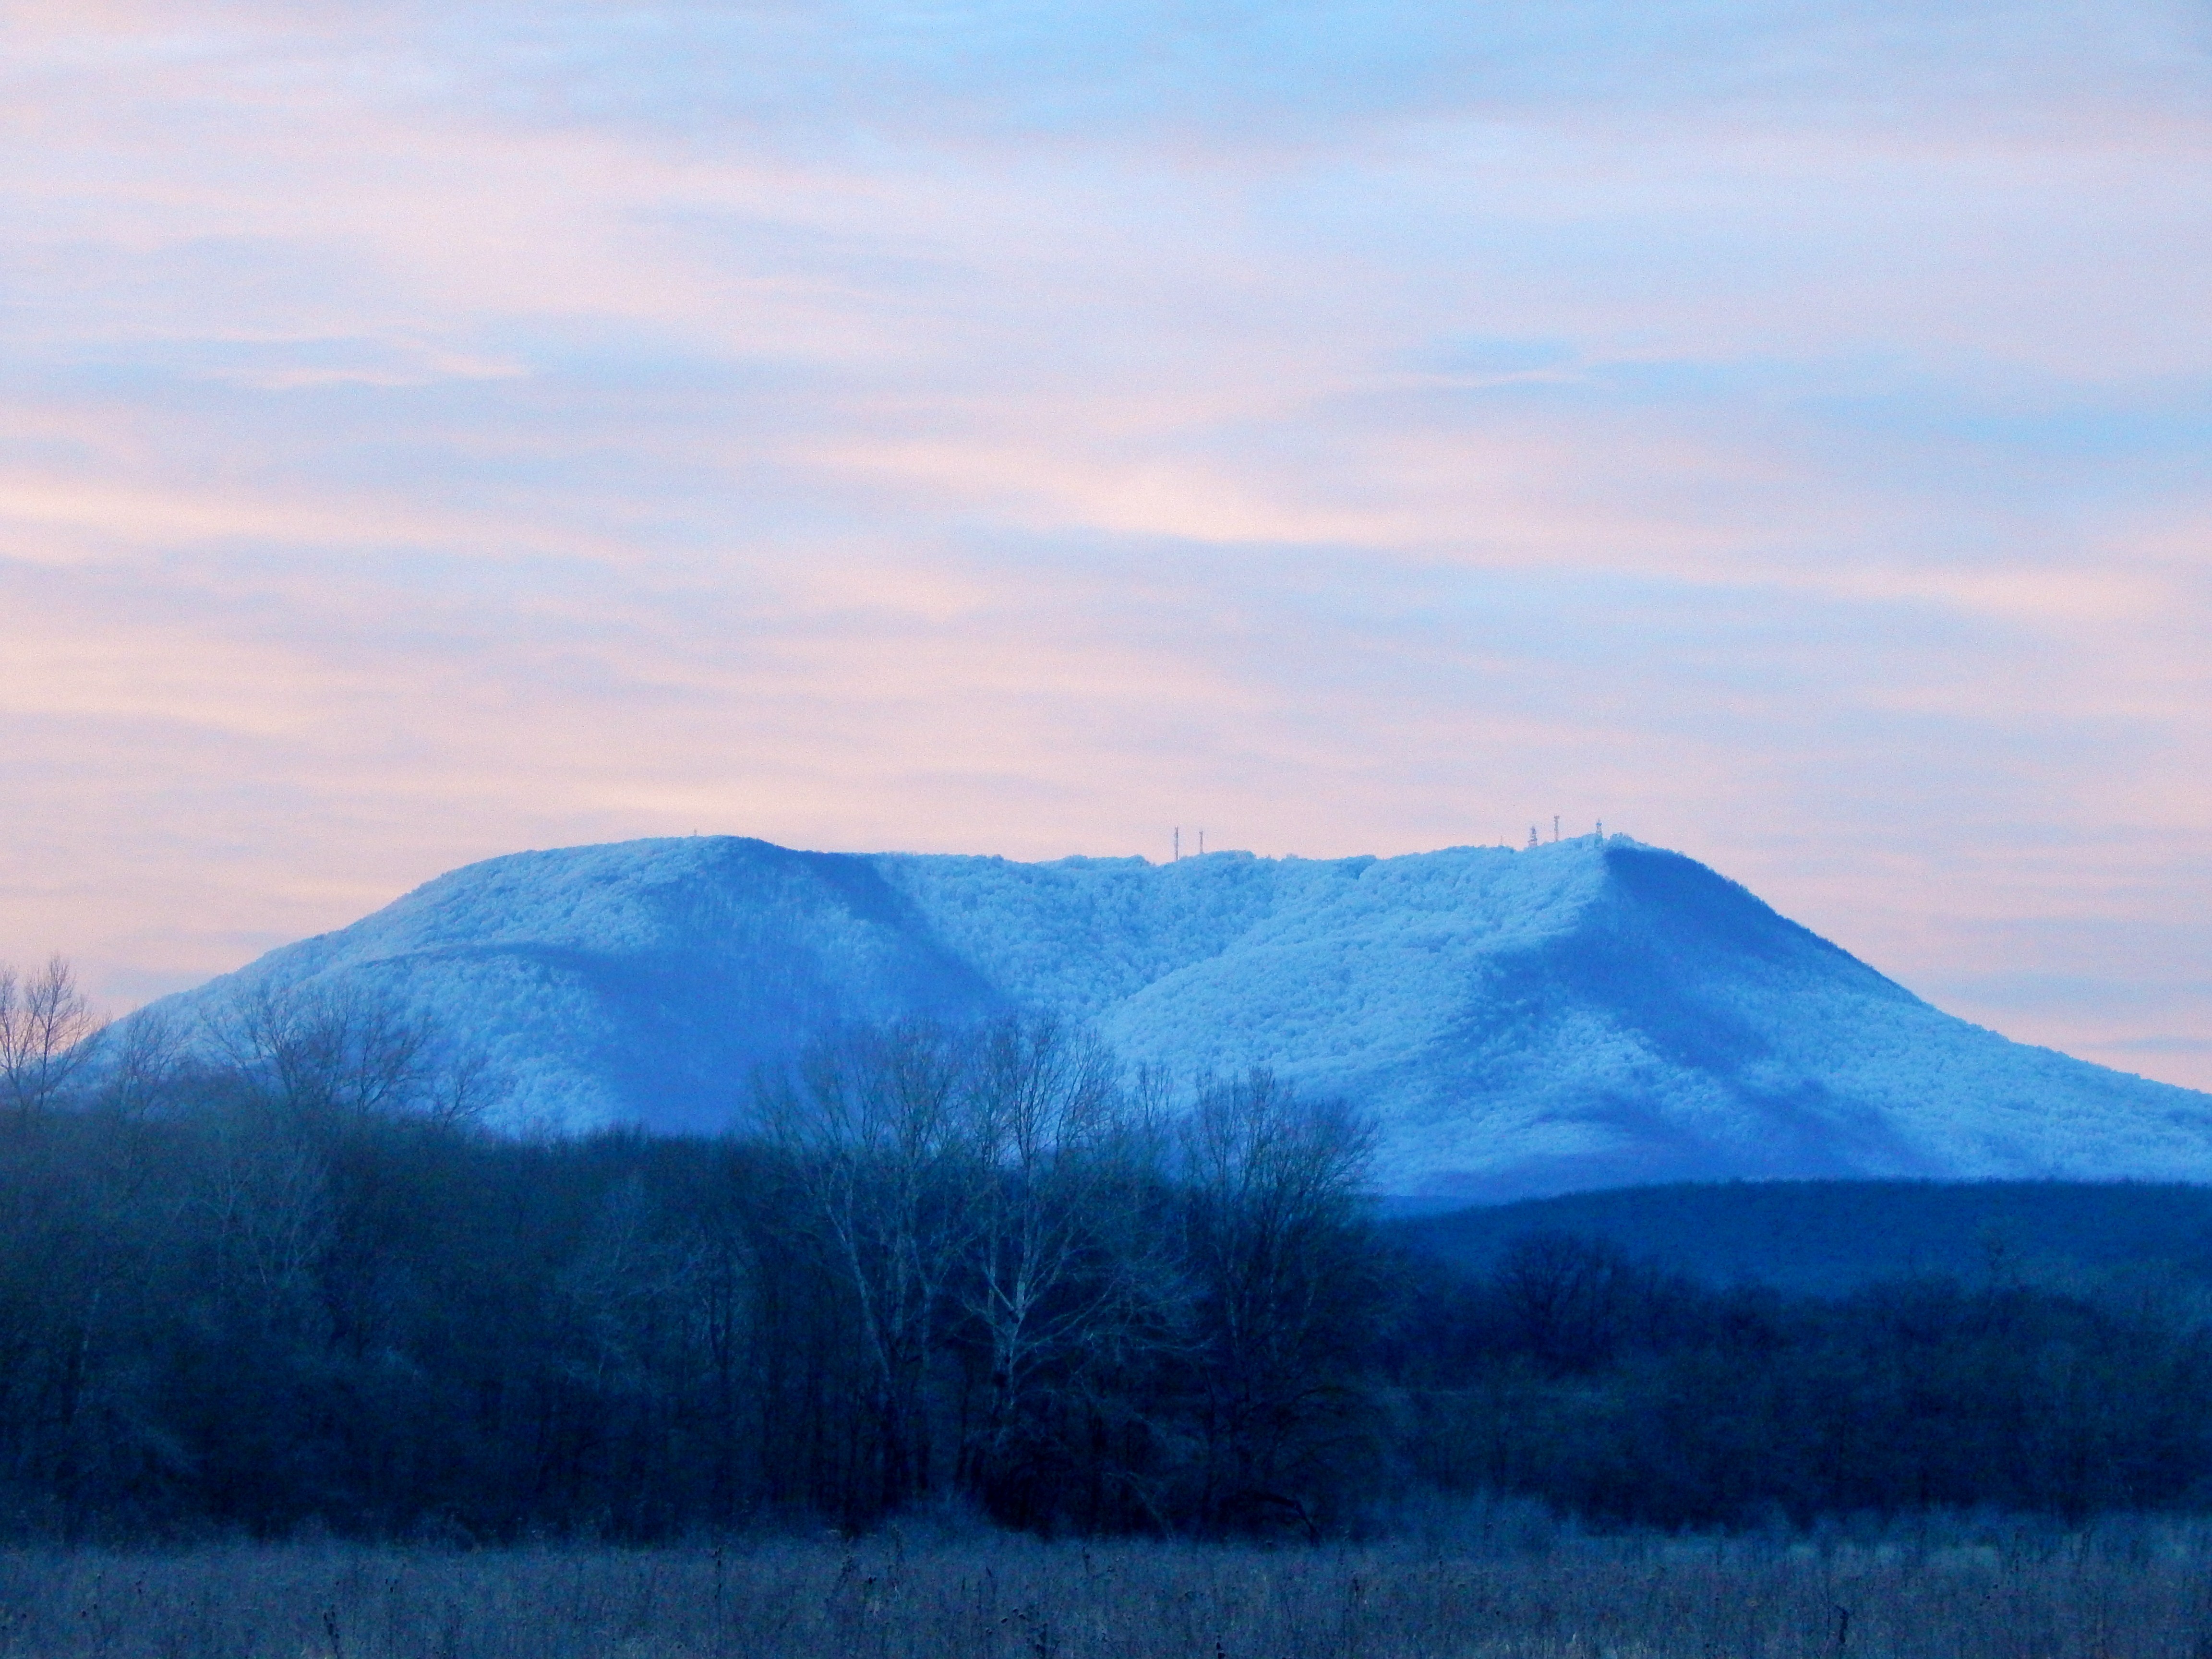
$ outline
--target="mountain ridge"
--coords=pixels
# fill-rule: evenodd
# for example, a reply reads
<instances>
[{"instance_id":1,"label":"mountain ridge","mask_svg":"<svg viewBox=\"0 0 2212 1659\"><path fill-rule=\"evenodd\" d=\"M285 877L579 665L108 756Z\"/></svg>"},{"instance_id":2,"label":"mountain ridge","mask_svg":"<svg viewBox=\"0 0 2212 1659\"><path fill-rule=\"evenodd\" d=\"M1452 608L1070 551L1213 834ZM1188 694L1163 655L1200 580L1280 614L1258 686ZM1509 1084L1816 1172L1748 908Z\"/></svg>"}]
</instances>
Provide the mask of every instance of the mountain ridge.
<instances>
[{"instance_id":1,"label":"mountain ridge","mask_svg":"<svg viewBox=\"0 0 2212 1659\"><path fill-rule=\"evenodd\" d=\"M2212 1179L2212 1097L2019 1044L1950 1017L1697 861L1623 837L1315 861L1219 852L1171 862L1080 858L1032 865L982 855L811 853L738 836L706 836L519 853L453 870L349 927L295 944L157 1006L189 1018L240 989L265 984L365 984L463 1030L510 1090L514 1116L572 1128L629 1121L686 1131L720 1127L741 1104L751 1074L830 1025L918 1013L958 1020L1016 1007L1051 1007L1092 1024L1126 1055L1190 1074L1267 1064L1301 1085L1364 1100L1382 1120L1381 1188L1485 1200L1654 1181L1852 1176Z\"/></svg>"}]
</instances>

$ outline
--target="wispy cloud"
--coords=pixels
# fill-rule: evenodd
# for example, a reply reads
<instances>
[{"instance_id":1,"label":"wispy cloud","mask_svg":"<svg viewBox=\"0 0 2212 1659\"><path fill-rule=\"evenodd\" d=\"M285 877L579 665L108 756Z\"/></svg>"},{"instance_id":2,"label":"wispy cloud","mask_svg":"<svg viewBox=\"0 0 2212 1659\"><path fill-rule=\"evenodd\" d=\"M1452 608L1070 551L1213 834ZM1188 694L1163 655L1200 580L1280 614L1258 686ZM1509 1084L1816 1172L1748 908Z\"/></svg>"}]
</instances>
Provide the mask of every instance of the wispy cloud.
<instances>
[{"instance_id":1,"label":"wispy cloud","mask_svg":"<svg viewBox=\"0 0 2212 1659\"><path fill-rule=\"evenodd\" d=\"M0 957L70 950L126 1001L350 915L454 862L524 845L705 828L814 845L1157 852L1177 821L1227 843L1312 854L1517 837L1558 810L1703 854L1920 990L2010 1032L2212 1085L2199 980L2211 843L2212 499L2200 462L2212 415L2206 26L2179 4L1037 5L72 3L0 10L0 784L7 799Z\"/></svg>"}]
</instances>

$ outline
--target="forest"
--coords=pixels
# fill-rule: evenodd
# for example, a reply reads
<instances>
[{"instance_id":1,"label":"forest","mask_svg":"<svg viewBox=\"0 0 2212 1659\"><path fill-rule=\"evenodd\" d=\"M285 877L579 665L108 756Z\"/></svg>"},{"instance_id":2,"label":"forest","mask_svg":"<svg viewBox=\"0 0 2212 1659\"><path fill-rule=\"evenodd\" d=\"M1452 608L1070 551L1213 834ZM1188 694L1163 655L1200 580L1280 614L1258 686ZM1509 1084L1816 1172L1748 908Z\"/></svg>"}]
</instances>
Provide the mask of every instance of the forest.
<instances>
[{"instance_id":1,"label":"forest","mask_svg":"<svg viewBox=\"0 0 2212 1659\"><path fill-rule=\"evenodd\" d=\"M338 1537L468 1544L554 1539L660 1543L769 1528L864 1534L903 1515L957 1511L1015 1533L1297 1540L1382 1535L1427 1496L1517 1498L1594 1527L1747 1528L1982 1508L2080 1522L2105 1513L2203 1509L2212 1494L2212 1339L2191 1304L2142 1291L2038 1283L2005 1273L1899 1276L1838 1295L1708 1283L1571 1233L1526 1234L1471 1269L1377 1222L1363 1180L1372 1131L1354 1104L1310 1097L1263 1072L1189 1082L1125 1066L1084 1032L1042 1017L956 1028L915 1022L838 1032L781 1073L732 1081L738 1127L718 1138L494 1133L474 1072L432 1028L374 999L262 990L191 1033L141 1020L99 1036L60 965L0 983L0 1528L19 1540Z\"/></svg>"}]
</instances>

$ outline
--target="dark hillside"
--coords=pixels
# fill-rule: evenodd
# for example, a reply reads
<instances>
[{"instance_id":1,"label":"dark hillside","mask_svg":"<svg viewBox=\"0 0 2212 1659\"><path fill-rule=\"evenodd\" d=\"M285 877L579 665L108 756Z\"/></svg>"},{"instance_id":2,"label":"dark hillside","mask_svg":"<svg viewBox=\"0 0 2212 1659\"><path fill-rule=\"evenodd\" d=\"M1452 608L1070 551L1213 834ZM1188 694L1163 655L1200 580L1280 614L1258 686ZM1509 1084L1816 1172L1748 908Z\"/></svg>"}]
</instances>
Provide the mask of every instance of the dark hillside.
<instances>
[{"instance_id":1,"label":"dark hillside","mask_svg":"<svg viewBox=\"0 0 2212 1659\"><path fill-rule=\"evenodd\" d=\"M1584 1193L1395 1220L1386 1225L1406 1243L1474 1274L1489 1272L1515 1241L1534 1233L1565 1233L1610 1243L1637 1259L1717 1285L1753 1282L1802 1292L1839 1294L1881 1279L1931 1273L1976 1282L1995 1277L2055 1282L2132 1275L2212 1288L2212 1187L2178 1184L2003 1182L1964 1182L1838 1180L1681 1183Z\"/></svg>"}]
</instances>

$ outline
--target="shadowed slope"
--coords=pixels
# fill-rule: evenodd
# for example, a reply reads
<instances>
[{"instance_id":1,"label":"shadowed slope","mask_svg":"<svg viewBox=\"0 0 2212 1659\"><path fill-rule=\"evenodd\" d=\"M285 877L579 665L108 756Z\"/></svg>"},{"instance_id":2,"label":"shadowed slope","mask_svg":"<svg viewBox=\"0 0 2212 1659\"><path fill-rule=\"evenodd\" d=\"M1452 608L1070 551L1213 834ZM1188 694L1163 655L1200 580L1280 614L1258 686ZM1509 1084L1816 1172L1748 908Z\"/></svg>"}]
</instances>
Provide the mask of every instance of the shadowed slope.
<instances>
[{"instance_id":1,"label":"shadowed slope","mask_svg":"<svg viewBox=\"0 0 2212 1659\"><path fill-rule=\"evenodd\" d=\"M498 1076L514 1085L510 1109L519 1119L565 1127L638 1121L664 1129L717 1129L726 1124L757 1066L786 1058L796 1037L839 1024L921 1013L962 1020L999 1009L1005 1000L935 937L927 922L866 857L791 851L748 838L697 839L518 854L449 872L351 927L286 947L165 1006L191 1011L246 985L358 980L393 992L485 1052Z\"/></svg>"},{"instance_id":2,"label":"shadowed slope","mask_svg":"<svg viewBox=\"0 0 2212 1659\"><path fill-rule=\"evenodd\" d=\"M1967 1183L1852 1180L1679 1184L1587 1192L1389 1221L1386 1231L1474 1275L1491 1272L1510 1248L1534 1235L1566 1235L1615 1244L1632 1257L1719 1285L1753 1282L1824 1294L1843 1293L1873 1282L1913 1274L1945 1274L1973 1284L2023 1281L2064 1286L2131 1279L2171 1290L2212 1288L2212 1188L2202 1185L1995 1182Z\"/></svg>"}]
</instances>

